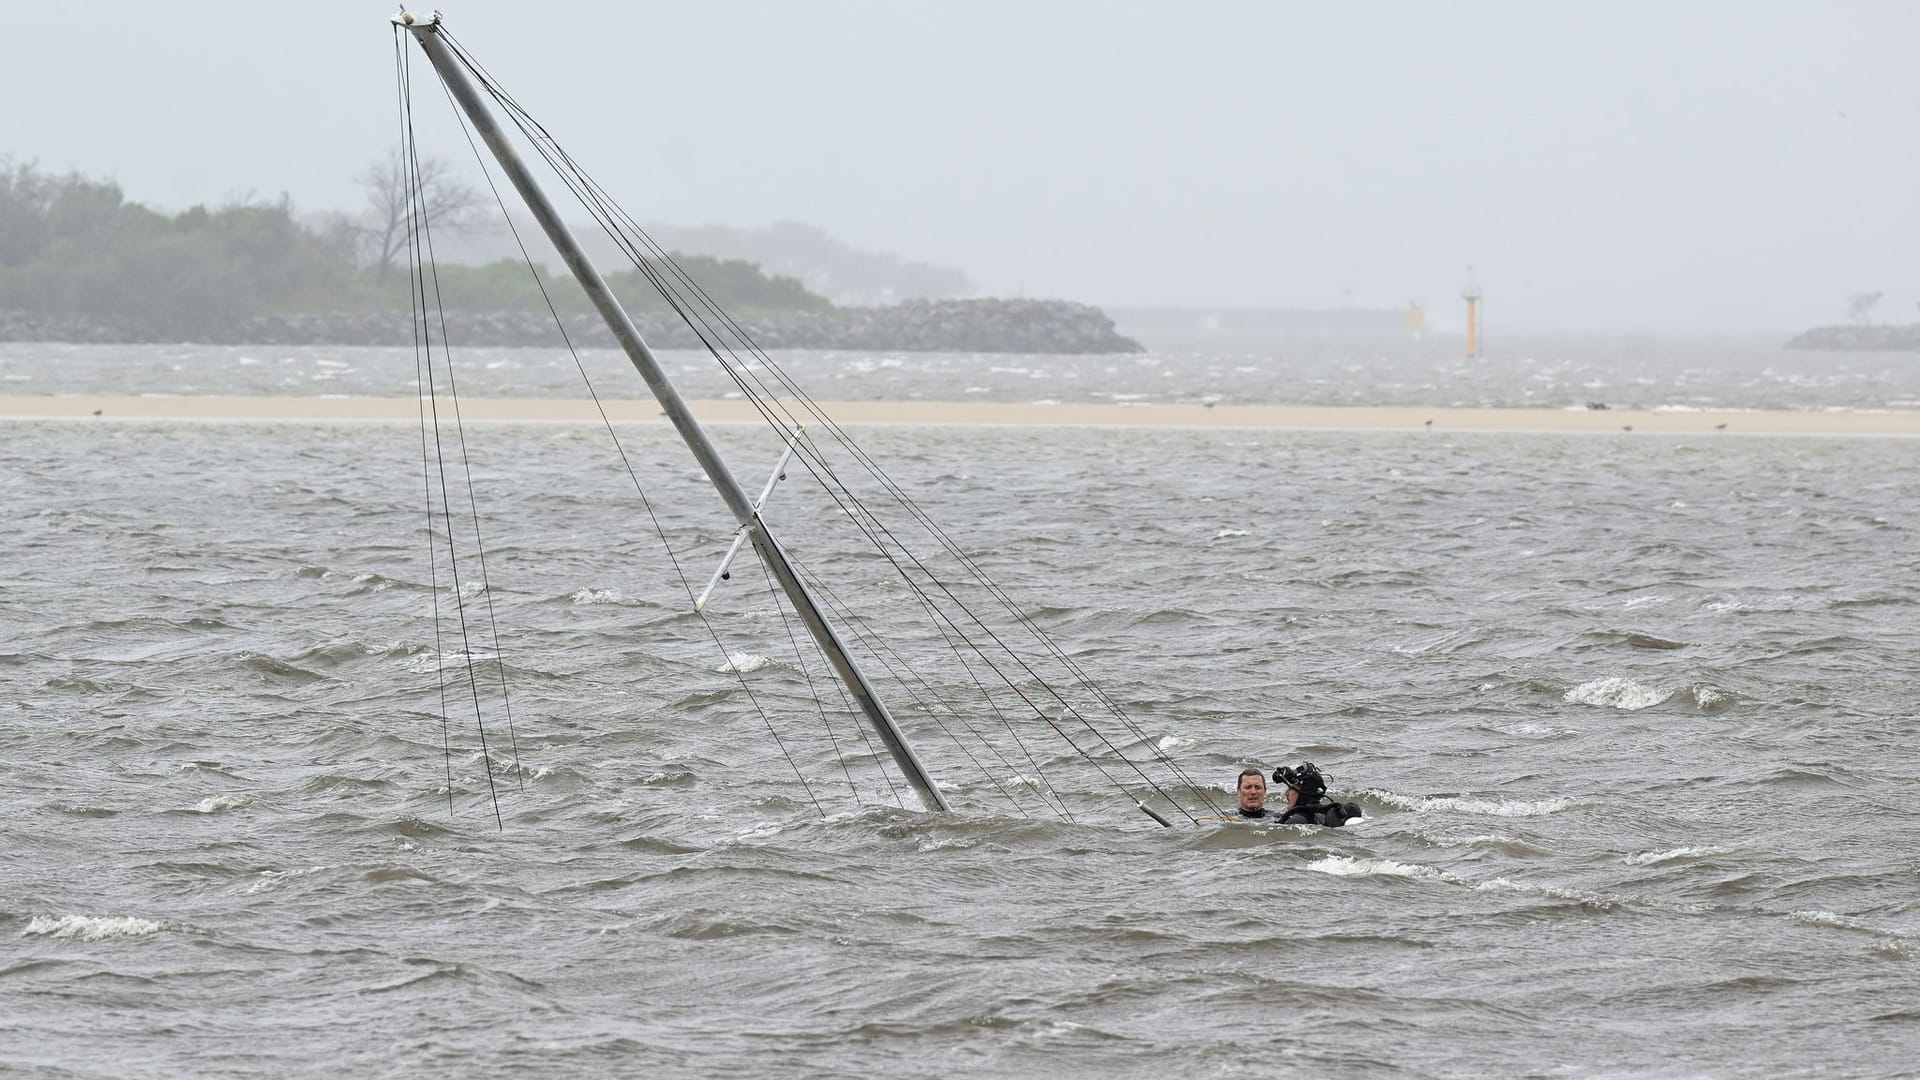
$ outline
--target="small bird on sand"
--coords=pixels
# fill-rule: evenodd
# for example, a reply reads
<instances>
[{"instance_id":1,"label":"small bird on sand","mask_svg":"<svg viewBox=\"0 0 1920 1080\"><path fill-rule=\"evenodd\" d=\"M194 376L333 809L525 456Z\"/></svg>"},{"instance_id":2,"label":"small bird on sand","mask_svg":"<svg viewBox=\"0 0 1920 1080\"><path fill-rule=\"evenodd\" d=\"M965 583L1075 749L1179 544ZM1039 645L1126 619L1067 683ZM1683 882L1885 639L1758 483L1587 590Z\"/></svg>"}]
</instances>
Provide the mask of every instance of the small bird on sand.
<instances>
[{"instance_id":1,"label":"small bird on sand","mask_svg":"<svg viewBox=\"0 0 1920 1080\"><path fill-rule=\"evenodd\" d=\"M1722 422L1715 425L1715 431L1724 431L1728 426L1726 422Z\"/></svg>"},{"instance_id":2,"label":"small bird on sand","mask_svg":"<svg viewBox=\"0 0 1920 1080\"><path fill-rule=\"evenodd\" d=\"M1622 425L1622 430L1630 433L1633 429L1633 425Z\"/></svg>"}]
</instances>

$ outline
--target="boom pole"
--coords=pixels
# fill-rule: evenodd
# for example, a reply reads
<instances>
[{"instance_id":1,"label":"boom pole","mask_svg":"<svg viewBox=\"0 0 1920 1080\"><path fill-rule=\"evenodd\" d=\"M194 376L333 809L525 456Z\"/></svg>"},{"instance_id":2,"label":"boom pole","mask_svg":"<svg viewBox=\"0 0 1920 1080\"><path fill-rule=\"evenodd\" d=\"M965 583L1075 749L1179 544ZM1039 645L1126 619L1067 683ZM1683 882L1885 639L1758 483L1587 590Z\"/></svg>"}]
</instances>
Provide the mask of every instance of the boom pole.
<instances>
[{"instance_id":1,"label":"boom pole","mask_svg":"<svg viewBox=\"0 0 1920 1080\"><path fill-rule=\"evenodd\" d=\"M884 745L927 809L947 811L947 802L777 542L631 320L533 177L481 98L465 68L442 38L439 14L423 18L405 10L391 20L409 30L566 263L740 525L858 705L862 717Z\"/></svg>"}]
</instances>

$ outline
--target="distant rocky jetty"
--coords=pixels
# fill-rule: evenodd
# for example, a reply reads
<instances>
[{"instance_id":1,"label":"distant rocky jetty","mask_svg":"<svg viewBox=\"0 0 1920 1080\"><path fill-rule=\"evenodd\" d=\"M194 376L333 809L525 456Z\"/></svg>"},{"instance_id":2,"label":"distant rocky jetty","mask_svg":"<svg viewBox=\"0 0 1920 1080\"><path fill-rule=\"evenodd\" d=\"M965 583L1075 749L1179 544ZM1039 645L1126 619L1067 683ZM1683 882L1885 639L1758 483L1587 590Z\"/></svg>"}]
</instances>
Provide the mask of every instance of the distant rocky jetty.
<instances>
[{"instance_id":1,"label":"distant rocky jetty","mask_svg":"<svg viewBox=\"0 0 1920 1080\"><path fill-rule=\"evenodd\" d=\"M1089 354L1145 351L1139 343L1116 332L1114 324L1100 309L1088 305L1052 300L985 299L907 302L881 307L848 307L825 312L781 312L737 319L739 326L762 348ZM0 341L49 341L91 343L175 343L297 345L404 346L415 340L410 316L404 312L250 316L222 326L182 329L121 324L94 318L0 310ZM551 316L543 312L446 312L447 336L456 346L560 346ZM699 347L698 338L677 315L663 312L639 312L634 320L649 343L662 348ZM582 313L562 317L569 337L578 346L613 347L613 339L596 314Z\"/></svg>"},{"instance_id":2,"label":"distant rocky jetty","mask_svg":"<svg viewBox=\"0 0 1920 1080\"><path fill-rule=\"evenodd\" d=\"M1818 327L1801 333L1787 342L1784 347L1788 349L1848 351L1903 351L1920 352L1920 324L1866 326L1852 325Z\"/></svg>"}]
</instances>

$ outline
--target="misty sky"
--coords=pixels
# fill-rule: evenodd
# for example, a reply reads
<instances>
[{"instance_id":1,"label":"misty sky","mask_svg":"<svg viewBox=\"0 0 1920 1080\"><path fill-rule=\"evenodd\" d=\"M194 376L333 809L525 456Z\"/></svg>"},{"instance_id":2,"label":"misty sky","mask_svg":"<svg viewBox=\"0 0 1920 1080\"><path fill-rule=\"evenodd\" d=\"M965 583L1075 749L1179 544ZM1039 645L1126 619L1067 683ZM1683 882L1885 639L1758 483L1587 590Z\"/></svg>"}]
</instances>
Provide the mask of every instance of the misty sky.
<instances>
[{"instance_id":1,"label":"misty sky","mask_svg":"<svg viewBox=\"0 0 1920 1080\"><path fill-rule=\"evenodd\" d=\"M1849 293L1884 289L1881 321L1920 321L1920 5L1900 2L1285 3L1245 2L679 2L444 0L448 25L487 68L643 223L813 222L855 244L964 268L988 293L1062 296L1100 303L1264 306L1397 305L1420 298L1440 323L1458 322L1455 298L1467 263L1475 264L1496 326L1603 330L1779 330L1842 320ZM0 155L117 178L131 197L169 208L286 191L302 209L350 208L361 199L351 177L395 138L391 7L342 3L99 2L69 6L6 0L0 33ZM441 96L419 60L415 96L425 147L470 165Z\"/></svg>"}]
</instances>

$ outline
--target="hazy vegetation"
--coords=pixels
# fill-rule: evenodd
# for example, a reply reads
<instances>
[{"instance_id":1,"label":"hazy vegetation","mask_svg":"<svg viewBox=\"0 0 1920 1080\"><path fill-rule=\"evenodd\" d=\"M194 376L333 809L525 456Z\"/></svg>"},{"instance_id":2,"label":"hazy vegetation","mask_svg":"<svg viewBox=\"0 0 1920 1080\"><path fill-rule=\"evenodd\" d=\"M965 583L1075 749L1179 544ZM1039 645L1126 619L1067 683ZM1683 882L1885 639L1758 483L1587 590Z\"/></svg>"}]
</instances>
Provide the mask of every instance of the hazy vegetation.
<instances>
[{"instance_id":1,"label":"hazy vegetation","mask_svg":"<svg viewBox=\"0 0 1920 1080\"><path fill-rule=\"evenodd\" d=\"M353 237L306 228L296 222L288 202L247 202L211 209L199 205L172 216L127 200L116 183L70 174L55 177L26 164L0 163L0 308L121 320L172 330L215 325L261 310L287 310L359 299Z\"/></svg>"},{"instance_id":2,"label":"hazy vegetation","mask_svg":"<svg viewBox=\"0 0 1920 1080\"><path fill-rule=\"evenodd\" d=\"M406 274L390 274L394 250L391 223L337 215L304 221L285 196L276 201L244 200L213 208L198 205L172 215L127 199L117 183L0 159L0 309L80 317L178 332L229 325L252 314L407 309ZM791 278L766 275L746 261L677 254L673 257L722 307L737 313L829 309L832 305ZM438 296L449 310L544 310L546 303L525 261L513 260L478 266L438 265ZM661 306L638 270L609 274L610 283L633 307ZM577 287L541 270L540 277L556 306L565 312L585 307ZM369 237L384 230L384 240L376 246Z\"/></svg>"},{"instance_id":3,"label":"hazy vegetation","mask_svg":"<svg viewBox=\"0 0 1920 1080\"><path fill-rule=\"evenodd\" d=\"M972 295L976 288L962 270L906 259L890 253L863 250L844 243L815 226L791 221L755 228L718 226L650 228L656 240L667 247L748 260L774 273L798 278L809 290L847 304L883 304L909 299L946 299Z\"/></svg>"},{"instance_id":4,"label":"hazy vegetation","mask_svg":"<svg viewBox=\"0 0 1920 1080\"><path fill-rule=\"evenodd\" d=\"M962 270L918 262L889 253L858 249L809 224L783 222L759 227L646 225L653 240L668 250L694 251L755 264L768 274L796 278L808 291L845 306L873 306L915 299L950 299L971 296L976 288ZM495 212L438 247L459 261L476 263L517 255L515 238ZM576 226L577 236L595 260L620 258L619 252L597 227ZM522 236L538 235L538 228L524 212L516 211L512 220Z\"/></svg>"}]
</instances>

